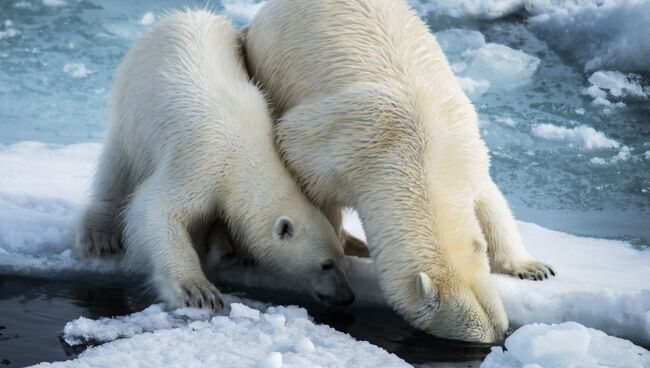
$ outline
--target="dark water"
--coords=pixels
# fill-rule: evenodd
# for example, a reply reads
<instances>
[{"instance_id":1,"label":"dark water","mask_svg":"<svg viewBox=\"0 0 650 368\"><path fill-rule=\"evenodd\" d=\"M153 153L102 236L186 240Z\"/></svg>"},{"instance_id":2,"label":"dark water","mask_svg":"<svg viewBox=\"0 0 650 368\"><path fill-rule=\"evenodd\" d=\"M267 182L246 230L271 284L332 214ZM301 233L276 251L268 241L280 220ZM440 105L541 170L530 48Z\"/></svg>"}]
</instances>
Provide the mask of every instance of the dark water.
<instances>
[{"instance_id":1,"label":"dark water","mask_svg":"<svg viewBox=\"0 0 650 368\"><path fill-rule=\"evenodd\" d=\"M58 361L72 359L82 351L65 345L60 338L65 323L82 316L95 319L132 313L143 309L154 301L144 293L142 289L124 280L102 280L88 279L66 280L47 280L6 276L0 276L0 367L21 367L45 361ZM481 359L489 352L490 346L440 339L419 332L412 328L392 311L384 309L342 307L325 307L300 296L250 289L245 290L221 287L222 291L278 304L297 304L305 307L316 322L327 324L360 340L365 340L379 346L411 363L476 361Z\"/></svg>"}]
</instances>

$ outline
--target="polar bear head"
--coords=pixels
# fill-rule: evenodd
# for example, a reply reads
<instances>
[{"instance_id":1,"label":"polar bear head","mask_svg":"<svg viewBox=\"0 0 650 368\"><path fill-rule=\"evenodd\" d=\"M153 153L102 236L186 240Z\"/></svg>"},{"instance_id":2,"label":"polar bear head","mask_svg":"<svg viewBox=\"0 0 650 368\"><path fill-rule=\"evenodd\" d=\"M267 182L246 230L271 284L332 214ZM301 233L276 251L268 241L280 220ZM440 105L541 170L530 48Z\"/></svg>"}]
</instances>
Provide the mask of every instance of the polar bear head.
<instances>
[{"instance_id":1,"label":"polar bear head","mask_svg":"<svg viewBox=\"0 0 650 368\"><path fill-rule=\"evenodd\" d=\"M502 304L495 287L490 280L465 280L458 275L448 275L443 278L438 277L434 279L425 272L419 272L413 279L413 285L416 297L416 301L411 316L415 325L436 336L465 341L491 343L502 340L509 325Z\"/></svg>"},{"instance_id":2,"label":"polar bear head","mask_svg":"<svg viewBox=\"0 0 650 368\"><path fill-rule=\"evenodd\" d=\"M417 328L439 337L464 341L492 343L502 340L508 327L508 319L496 287L491 277L484 242L475 242L476 244L465 247L454 247L454 252L445 249L429 252L423 250L397 253L390 251L383 251L374 263L378 268L380 284L389 304L404 318Z\"/></svg>"},{"instance_id":3,"label":"polar bear head","mask_svg":"<svg viewBox=\"0 0 650 368\"><path fill-rule=\"evenodd\" d=\"M205 241L207 246L205 259L207 270L223 274L225 280L251 285L266 285L274 288L306 292L322 303L333 305L350 305L354 300L354 295L350 287L343 267L344 257L342 248L331 224L322 213L307 201L298 201L288 206L289 201L284 200L285 206L272 206L280 209L272 212L276 214L260 216L247 227L228 226L220 220L211 225ZM242 275L242 271L250 276L241 276L239 280L233 279L227 274ZM260 265L246 271L236 266ZM281 285L267 285L271 282ZM269 207L262 210L271 212Z\"/></svg>"},{"instance_id":4,"label":"polar bear head","mask_svg":"<svg viewBox=\"0 0 650 368\"><path fill-rule=\"evenodd\" d=\"M330 224L319 210L306 208L308 214L303 217L292 217L284 214L277 217L272 226L272 248L268 261L275 270L285 276L301 290L306 290L321 302L332 305L350 305L354 300L354 295L348 284L343 268L344 257L342 248Z\"/></svg>"}]
</instances>

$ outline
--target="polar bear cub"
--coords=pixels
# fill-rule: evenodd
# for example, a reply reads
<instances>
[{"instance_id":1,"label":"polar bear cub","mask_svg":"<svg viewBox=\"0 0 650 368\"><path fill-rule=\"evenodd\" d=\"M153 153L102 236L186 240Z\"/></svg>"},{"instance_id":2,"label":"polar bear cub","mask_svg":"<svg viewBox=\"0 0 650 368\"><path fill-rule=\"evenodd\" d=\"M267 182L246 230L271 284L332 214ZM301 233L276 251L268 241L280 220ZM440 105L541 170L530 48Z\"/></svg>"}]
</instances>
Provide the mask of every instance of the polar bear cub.
<instances>
[{"instance_id":1,"label":"polar bear cub","mask_svg":"<svg viewBox=\"0 0 650 368\"><path fill-rule=\"evenodd\" d=\"M173 307L188 306L219 309L223 304L218 290L206 279L191 239L192 231L209 225L216 219L223 219L228 227L255 260L308 287L325 302L348 304L354 299L341 267L342 250L332 227L322 213L308 201L285 167L273 145L271 120L263 94L250 82L241 57L241 47L237 32L226 18L203 11L174 12L160 20L138 39L117 70L111 92L111 121L93 185L92 202L82 215L76 246L77 252L85 255L118 253L123 242L127 257L134 266L149 272L152 283L160 298Z\"/></svg>"},{"instance_id":2,"label":"polar bear cub","mask_svg":"<svg viewBox=\"0 0 650 368\"><path fill-rule=\"evenodd\" d=\"M507 316L490 274L490 270L530 279L542 279L553 273L550 267L533 259L523 247L515 222L501 193L490 178L487 146L480 138L475 110L461 90L441 49L425 25L402 0L269 0L250 23L245 40L248 69L270 98L280 118L275 127L276 141L285 161L312 200L319 205L340 233L342 205L358 210L366 233L369 251L378 273L379 283L389 304L415 326L438 336L469 341L493 342L502 338L508 326Z\"/></svg>"}]
</instances>

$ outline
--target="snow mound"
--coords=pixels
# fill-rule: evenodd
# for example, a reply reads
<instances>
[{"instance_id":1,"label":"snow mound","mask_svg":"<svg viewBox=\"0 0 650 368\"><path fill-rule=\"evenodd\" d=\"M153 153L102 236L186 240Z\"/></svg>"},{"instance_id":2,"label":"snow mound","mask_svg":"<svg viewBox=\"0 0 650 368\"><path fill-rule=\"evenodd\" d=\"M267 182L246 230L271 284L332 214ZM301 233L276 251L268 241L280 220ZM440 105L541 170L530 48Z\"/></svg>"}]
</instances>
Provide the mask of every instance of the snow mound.
<instances>
[{"instance_id":1,"label":"snow mound","mask_svg":"<svg viewBox=\"0 0 650 368\"><path fill-rule=\"evenodd\" d=\"M639 367L647 367L650 363L650 352L625 340L610 336L600 331L585 327L575 322L566 323L549 325L545 324L532 324L521 327L506 339L505 343L506 351L499 347L494 347L481 365L481 368L536 367L555 368L567 368L578 367L583 368L616 367L626 368Z\"/></svg>"},{"instance_id":2,"label":"snow mound","mask_svg":"<svg viewBox=\"0 0 650 368\"><path fill-rule=\"evenodd\" d=\"M554 140L567 141L580 146L588 150L597 149L606 149L619 148L621 143L607 137L601 132L597 131L591 127L585 125L581 125L573 128L568 128L552 125L554 124L541 124L533 126L532 131L534 135L542 138Z\"/></svg>"},{"instance_id":3,"label":"snow mound","mask_svg":"<svg viewBox=\"0 0 650 368\"><path fill-rule=\"evenodd\" d=\"M187 316L187 312L165 311L159 306L155 305L132 315L94 321L80 318L66 325L65 341L109 341L116 338L125 337L99 346L89 348L76 359L71 361L39 364L35 367L116 367L128 362L134 367L178 366L183 367L411 367L406 362L374 345L356 340L327 326L314 324L304 309L296 307L268 307L262 313L246 305L234 303L230 306L248 315L252 310L261 315L258 319L229 317L220 315L211 317L205 314Z\"/></svg>"},{"instance_id":4,"label":"snow mound","mask_svg":"<svg viewBox=\"0 0 650 368\"><path fill-rule=\"evenodd\" d=\"M500 44L486 43L483 35L477 31L458 29L450 29L435 33L436 38L447 56L463 90L474 100L478 99L490 89L499 90L511 90L527 84L532 80L533 75L539 66L540 60L536 57Z\"/></svg>"}]
</instances>

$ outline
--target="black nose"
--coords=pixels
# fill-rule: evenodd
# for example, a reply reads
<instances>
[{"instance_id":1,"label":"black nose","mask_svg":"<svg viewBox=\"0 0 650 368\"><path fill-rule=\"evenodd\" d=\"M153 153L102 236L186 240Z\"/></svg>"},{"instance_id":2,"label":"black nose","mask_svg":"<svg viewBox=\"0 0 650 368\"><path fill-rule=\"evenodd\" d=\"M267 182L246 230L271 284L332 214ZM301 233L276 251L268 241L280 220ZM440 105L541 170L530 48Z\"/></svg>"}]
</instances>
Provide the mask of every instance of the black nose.
<instances>
[{"instance_id":1,"label":"black nose","mask_svg":"<svg viewBox=\"0 0 650 368\"><path fill-rule=\"evenodd\" d=\"M349 306L354 302L355 298L354 294L352 292L348 293L342 297L338 297L334 296L326 295L316 292L315 294L318 300L323 303L328 305L335 306Z\"/></svg>"},{"instance_id":2,"label":"black nose","mask_svg":"<svg viewBox=\"0 0 650 368\"><path fill-rule=\"evenodd\" d=\"M354 294L350 293L348 297L341 300L338 304L339 305L344 306L348 306L354 303L355 298Z\"/></svg>"}]
</instances>

